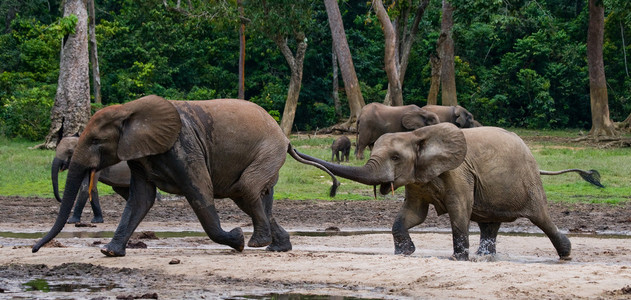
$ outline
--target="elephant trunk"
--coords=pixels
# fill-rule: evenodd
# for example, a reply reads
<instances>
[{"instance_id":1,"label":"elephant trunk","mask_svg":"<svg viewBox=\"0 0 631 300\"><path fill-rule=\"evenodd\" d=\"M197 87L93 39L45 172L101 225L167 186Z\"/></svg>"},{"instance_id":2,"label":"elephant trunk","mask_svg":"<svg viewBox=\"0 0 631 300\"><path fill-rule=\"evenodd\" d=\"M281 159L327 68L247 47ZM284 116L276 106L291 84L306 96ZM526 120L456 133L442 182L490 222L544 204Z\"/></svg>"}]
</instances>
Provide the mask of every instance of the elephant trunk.
<instances>
[{"instance_id":1,"label":"elephant trunk","mask_svg":"<svg viewBox=\"0 0 631 300\"><path fill-rule=\"evenodd\" d=\"M38 251L41 247L58 235L65 225L68 219L76 198L78 192L84 179L88 174L88 169L71 162L68 173L63 197L57 218L53 226L46 236L41 239L33 246L32 251L34 253Z\"/></svg>"},{"instance_id":2,"label":"elephant trunk","mask_svg":"<svg viewBox=\"0 0 631 300\"><path fill-rule=\"evenodd\" d=\"M308 155L296 151L297 154L304 159L315 162L323 166L329 170L335 175L367 185L377 185L385 183L389 183L393 181L393 179L379 171L379 165L377 161L373 159L369 159L365 165L360 167L355 167L330 163Z\"/></svg>"},{"instance_id":3,"label":"elephant trunk","mask_svg":"<svg viewBox=\"0 0 631 300\"><path fill-rule=\"evenodd\" d=\"M59 172L63 171L64 160L55 157L52 163L51 168L51 177L54 195L57 201L61 203L61 199L59 195L58 186L58 176Z\"/></svg>"}]
</instances>

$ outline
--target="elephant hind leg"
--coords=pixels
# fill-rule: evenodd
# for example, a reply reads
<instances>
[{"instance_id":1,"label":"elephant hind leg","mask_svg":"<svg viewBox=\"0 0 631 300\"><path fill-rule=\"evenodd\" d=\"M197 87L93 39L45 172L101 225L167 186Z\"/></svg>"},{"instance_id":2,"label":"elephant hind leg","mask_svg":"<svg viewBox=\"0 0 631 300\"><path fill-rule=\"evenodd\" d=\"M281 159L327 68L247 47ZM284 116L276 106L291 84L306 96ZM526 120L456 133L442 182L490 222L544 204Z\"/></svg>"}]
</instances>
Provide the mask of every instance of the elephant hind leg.
<instances>
[{"instance_id":1,"label":"elephant hind leg","mask_svg":"<svg viewBox=\"0 0 631 300\"><path fill-rule=\"evenodd\" d=\"M557 252L561 260L571 260L571 242L565 235L561 233L551 220L546 209L540 216L528 218L546 234L551 241Z\"/></svg>"},{"instance_id":2,"label":"elephant hind leg","mask_svg":"<svg viewBox=\"0 0 631 300\"><path fill-rule=\"evenodd\" d=\"M270 225L270 221L265 213L265 208L260 198L253 199L252 197L247 197L245 198L239 198L233 199L239 208L252 218L253 226L253 233L248 243L248 247L262 247L270 245L273 240Z\"/></svg>"},{"instance_id":3,"label":"elephant hind leg","mask_svg":"<svg viewBox=\"0 0 631 300\"><path fill-rule=\"evenodd\" d=\"M496 254L496 239L499 229L501 225L501 222L491 222L487 223L483 222L479 222L478 224L480 228L480 244L478 250L476 254L479 255L492 255Z\"/></svg>"},{"instance_id":4,"label":"elephant hind leg","mask_svg":"<svg viewBox=\"0 0 631 300\"><path fill-rule=\"evenodd\" d=\"M282 252L290 251L292 247L289 234L277 223L274 217L272 212L273 202L273 188L272 188L262 196L262 201L265 208L265 212L269 220L272 237L272 243L265 249L269 251Z\"/></svg>"}]
</instances>

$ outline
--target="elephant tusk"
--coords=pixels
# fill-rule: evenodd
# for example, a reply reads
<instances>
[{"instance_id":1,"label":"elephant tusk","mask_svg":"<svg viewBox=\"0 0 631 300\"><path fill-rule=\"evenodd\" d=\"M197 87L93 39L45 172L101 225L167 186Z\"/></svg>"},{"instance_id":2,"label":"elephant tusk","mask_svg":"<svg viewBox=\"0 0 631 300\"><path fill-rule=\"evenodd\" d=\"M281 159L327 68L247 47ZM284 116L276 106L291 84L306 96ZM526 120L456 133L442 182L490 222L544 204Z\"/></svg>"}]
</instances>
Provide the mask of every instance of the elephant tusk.
<instances>
[{"instance_id":1,"label":"elephant tusk","mask_svg":"<svg viewBox=\"0 0 631 300\"><path fill-rule=\"evenodd\" d=\"M393 182L391 182L391 188L393 197L394 195L394 189Z\"/></svg>"},{"instance_id":2,"label":"elephant tusk","mask_svg":"<svg viewBox=\"0 0 631 300\"><path fill-rule=\"evenodd\" d=\"M89 201L92 202L92 193L91 193L94 183L94 178L96 171L94 168L92 171L91 169L90 177L88 193L89 195Z\"/></svg>"}]
</instances>

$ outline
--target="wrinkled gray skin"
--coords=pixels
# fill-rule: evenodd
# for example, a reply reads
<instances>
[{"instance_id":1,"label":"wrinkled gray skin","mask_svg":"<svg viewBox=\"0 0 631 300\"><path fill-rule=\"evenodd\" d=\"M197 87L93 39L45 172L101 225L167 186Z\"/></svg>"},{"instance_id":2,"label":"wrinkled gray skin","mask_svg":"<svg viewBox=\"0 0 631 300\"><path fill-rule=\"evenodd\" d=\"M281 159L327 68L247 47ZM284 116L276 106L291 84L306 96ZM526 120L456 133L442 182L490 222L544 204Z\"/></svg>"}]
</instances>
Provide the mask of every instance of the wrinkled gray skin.
<instances>
[{"instance_id":1,"label":"wrinkled gray skin","mask_svg":"<svg viewBox=\"0 0 631 300\"><path fill-rule=\"evenodd\" d=\"M332 154L331 161L337 161L338 163L345 159L345 161L349 162L349 155L351 147L351 142L349 138L345 136L340 136L333 142L331 146ZM341 160L340 157L340 152L341 154Z\"/></svg>"},{"instance_id":2,"label":"wrinkled gray skin","mask_svg":"<svg viewBox=\"0 0 631 300\"><path fill-rule=\"evenodd\" d=\"M131 173L126 162L120 162L95 173L95 179L108 185L112 186L113 190L127 200L129 195L129 182L131 177ZM75 148L79 139L78 137L64 137L57 145L55 157L51 165L51 176L54 195L57 200L61 202L58 190L58 173L67 170ZM80 223L82 212L87 201L90 197L89 193L91 193L91 199L90 204L93 211L93 218L90 223L103 223L103 218L98 195L97 185L94 184L92 190L88 192L89 181L85 180L80 189L72 215L66 223Z\"/></svg>"},{"instance_id":3,"label":"wrinkled gray skin","mask_svg":"<svg viewBox=\"0 0 631 300\"><path fill-rule=\"evenodd\" d=\"M364 159L364 149L368 146L371 150L375 141L382 135L386 133L400 132L409 131L430 125L438 124L439 120L438 116L431 112L423 109L415 105L399 106L387 106L380 103L373 102L363 107L357 121L357 128L358 132L357 137L355 155L357 159Z\"/></svg>"},{"instance_id":4,"label":"wrinkled gray skin","mask_svg":"<svg viewBox=\"0 0 631 300\"><path fill-rule=\"evenodd\" d=\"M288 153L297 160L326 170L321 166L304 160L297 156L288 140L276 122L264 109L253 103L244 100L226 99L202 101L168 101L153 94L125 104L106 107L97 112L89 121L79 139L70 163L63 197L58 216L49 233L34 245L32 251L36 252L59 233L65 225L82 182L95 172L126 160L131 171L130 193L119 224L111 241L100 250L106 256L124 256L127 243L132 234L154 203L157 188L169 193L185 196L210 239L240 251L244 249L244 236L240 227L227 232L222 229L214 204L214 198L230 198L252 218L254 230L247 246L254 247L268 246L269 251L287 251L291 249L288 233L277 223L272 214L273 188L278 179L278 173ZM335 187L340 184L331 173Z\"/></svg>"},{"instance_id":5,"label":"wrinkled gray skin","mask_svg":"<svg viewBox=\"0 0 631 300\"><path fill-rule=\"evenodd\" d=\"M392 229L396 254L410 255L416 249L408 233L409 229L422 223L427 216L429 205L433 205L439 215L447 213L450 218L453 239L454 259L467 260L469 256L469 222L473 221L478 223L481 231L478 255L495 254L497 233L502 222L510 222L522 217L528 218L548 236L561 259L570 259L571 244L568 238L560 232L550 219L547 208L547 201L541 181L537 164L528 147L518 136L501 128L483 127L462 130L449 123L442 123L437 125L424 127L411 132L385 134L376 141L370 158L363 167L355 167L333 164L302 154L303 158L321 163L336 175L370 185L380 185L380 193L386 194L401 186L405 186L405 201L397 216Z\"/></svg>"},{"instance_id":6,"label":"wrinkled gray skin","mask_svg":"<svg viewBox=\"0 0 631 300\"><path fill-rule=\"evenodd\" d=\"M467 110L461 106L451 106L431 105L427 105L422 107L424 109L432 112L436 114L441 122L448 122L453 124L461 128L470 128L479 127L483 126L479 122L475 121L473 115Z\"/></svg>"}]
</instances>

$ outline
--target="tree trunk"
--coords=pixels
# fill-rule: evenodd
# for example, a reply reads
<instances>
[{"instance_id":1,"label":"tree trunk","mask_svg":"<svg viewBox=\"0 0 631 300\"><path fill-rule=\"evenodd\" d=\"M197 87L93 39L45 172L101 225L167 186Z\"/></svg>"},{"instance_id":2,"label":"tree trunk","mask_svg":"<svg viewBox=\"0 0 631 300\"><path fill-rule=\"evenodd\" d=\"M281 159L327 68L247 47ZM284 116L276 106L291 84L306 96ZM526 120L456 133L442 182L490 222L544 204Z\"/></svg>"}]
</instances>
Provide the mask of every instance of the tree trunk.
<instances>
[{"instance_id":1,"label":"tree trunk","mask_svg":"<svg viewBox=\"0 0 631 300\"><path fill-rule=\"evenodd\" d=\"M590 91L590 96L592 120L592 127L588 136L596 138L600 136L617 136L613 123L610 119L609 114L606 80L604 71L603 50L604 18L604 8L602 2L595 0L589 0L589 20L587 40L587 49Z\"/></svg>"},{"instance_id":2,"label":"tree trunk","mask_svg":"<svg viewBox=\"0 0 631 300\"><path fill-rule=\"evenodd\" d=\"M304 33L299 32L296 37L297 47L295 57L287 44L286 38L281 37L277 37L273 40L277 45L285 58L291 70L291 77L286 101L280 126L286 136L290 135L294 120L300 91L303 72L303 64L307 46Z\"/></svg>"},{"instance_id":3,"label":"tree trunk","mask_svg":"<svg viewBox=\"0 0 631 300\"><path fill-rule=\"evenodd\" d=\"M60 58L60 71L55 102L51 111L51 127L44 144L37 147L50 149L54 148L62 137L81 133L90 117L90 97L89 70L87 11L83 0L65 0L64 5L64 17L75 14L78 18L75 33L68 36L62 41L62 54Z\"/></svg>"},{"instance_id":4,"label":"tree trunk","mask_svg":"<svg viewBox=\"0 0 631 300\"><path fill-rule=\"evenodd\" d=\"M245 58L245 30L244 11L242 3L242 0L237 0L237 3L240 19L239 39L240 43L239 66L238 65L239 71L238 94L238 99L245 99L244 75L245 69L244 70Z\"/></svg>"},{"instance_id":5,"label":"tree trunk","mask_svg":"<svg viewBox=\"0 0 631 300\"><path fill-rule=\"evenodd\" d=\"M334 101L334 106L337 119L339 121L342 117L341 105L338 92L339 88L338 61L335 49L335 42L336 41L332 40L332 49L331 53L332 63L332 97Z\"/></svg>"},{"instance_id":6,"label":"tree trunk","mask_svg":"<svg viewBox=\"0 0 631 300\"><path fill-rule=\"evenodd\" d=\"M451 4L448 0L443 0L443 4L442 8L443 12L441 24L441 33L439 39L439 55L441 63L441 70L440 74L441 78L442 93L441 97L442 101L442 105L451 106L457 105L457 99L455 79L454 52L454 44L452 36L453 20L453 8Z\"/></svg>"},{"instance_id":7,"label":"tree trunk","mask_svg":"<svg viewBox=\"0 0 631 300\"><path fill-rule=\"evenodd\" d=\"M402 106L403 102L401 84L396 59L396 48L397 42L394 27L381 0L373 0L372 3L376 14L381 24L384 34L385 43L384 54L384 63L389 85L388 92L392 106Z\"/></svg>"},{"instance_id":8,"label":"tree trunk","mask_svg":"<svg viewBox=\"0 0 631 300\"><path fill-rule=\"evenodd\" d=\"M437 98L440 86L441 63L439 57L433 54L430 55L431 73L431 80L430 87L427 100L427 105L437 105Z\"/></svg>"},{"instance_id":9,"label":"tree trunk","mask_svg":"<svg viewBox=\"0 0 631 300\"><path fill-rule=\"evenodd\" d=\"M94 103L101 103L101 84L99 64L97 46L97 42L95 32L95 11L94 0L88 0L87 3L88 8L89 40L90 62L92 69L93 83L93 87Z\"/></svg>"},{"instance_id":10,"label":"tree trunk","mask_svg":"<svg viewBox=\"0 0 631 300\"><path fill-rule=\"evenodd\" d=\"M355 71L349 47L347 41L338 5L336 0L324 0L331 32L340 69L344 83L345 90L349 105L350 111L350 117L345 127L350 128L354 127L358 116L362 108L365 104Z\"/></svg>"}]
</instances>

